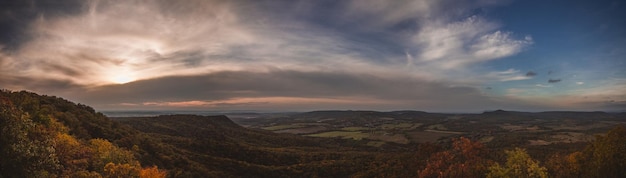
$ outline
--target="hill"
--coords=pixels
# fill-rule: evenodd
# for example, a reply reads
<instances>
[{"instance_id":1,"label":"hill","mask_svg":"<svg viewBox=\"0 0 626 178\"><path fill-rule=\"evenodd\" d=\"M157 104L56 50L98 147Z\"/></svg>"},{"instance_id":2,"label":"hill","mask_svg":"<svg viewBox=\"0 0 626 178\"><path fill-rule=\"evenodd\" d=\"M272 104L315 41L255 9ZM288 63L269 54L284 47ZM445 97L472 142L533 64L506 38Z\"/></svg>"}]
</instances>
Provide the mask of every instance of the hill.
<instances>
[{"instance_id":1,"label":"hill","mask_svg":"<svg viewBox=\"0 0 626 178\"><path fill-rule=\"evenodd\" d=\"M167 115L148 117L131 117L109 118L88 106L71 102L58 97L2 90L0 96L0 177L263 177L459 177L483 177L487 175L498 177L540 176L569 177L576 175L586 177L625 177L626 127L617 126L624 123L623 112L618 114L595 112L590 113L556 112L533 113L497 111L480 114L443 114L412 111L379 112L371 111L323 111L274 115L259 114L257 118L232 120L225 116ZM559 141L561 133L591 135L594 139L544 144L552 139ZM527 171L518 172L509 170L520 167Z\"/></svg>"},{"instance_id":2,"label":"hill","mask_svg":"<svg viewBox=\"0 0 626 178\"><path fill-rule=\"evenodd\" d=\"M338 139L311 138L288 134L279 134L262 130L243 128L224 116L169 115L154 117L120 118L109 119L88 106L71 102L58 97L41 95L24 91L18 92L3 90L0 92L2 137L0 142L2 146L0 170L1 177L49 177L54 175L64 177L113 177L121 175L135 177L150 171L160 173L167 171L167 175L173 177L322 177L355 175L372 167L368 164L384 154L369 150L361 143ZM390 159L406 154L397 154L380 160ZM21 135L32 135L25 138Z\"/></svg>"}]
</instances>

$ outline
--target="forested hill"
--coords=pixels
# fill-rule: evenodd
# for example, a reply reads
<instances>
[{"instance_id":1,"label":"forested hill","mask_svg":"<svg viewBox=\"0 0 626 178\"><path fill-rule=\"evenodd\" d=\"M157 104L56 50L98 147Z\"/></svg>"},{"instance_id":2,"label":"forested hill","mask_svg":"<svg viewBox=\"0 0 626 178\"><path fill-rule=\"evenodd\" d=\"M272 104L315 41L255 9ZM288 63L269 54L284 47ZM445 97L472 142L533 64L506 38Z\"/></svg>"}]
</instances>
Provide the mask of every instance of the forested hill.
<instances>
[{"instance_id":1,"label":"forested hill","mask_svg":"<svg viewBox=\"0 0 626 178\"><path fill-rule=\"evenodd\" d=\"M626 127L617 127L602 136L598 136L582 150L559 150L554 147L535 146L532 150L544 150L546 156L538 158L528 154L525 148L491 148L481 142L463 137L452 138L450 142L435 143L387 144L380 147L372 147L367 139L316 138L241 127L225 116L168 115L152 117L108 118L90 107L53 96L44 96L33 93L1 90L0 98L0 177L208 177L487 177L626 177ZM363 119L369 123L370 112L347 113L343 112L314 112L298 116L310 119L327 116ZM412 114L437 118L442 115L418 112ZM412 112L401 111L390 114L404 117ZM497 113L490 117L499 118ZM556 113L544 113L552 116Z\"/></svg>"},{"instance_id":2,"label":"forested hill","mask_svg":"<svg viewBox=\"0 0 626 178\"><path fill-rule=\"evenodd\" d=\"M410 153L401 153L390 155L369 151L360 143L338 139L311 138L288 134L278 134L267 131L243 128L224 116L167 115L155 117L110 119L88 106L74 103L58 97L41 95L23 91L17 92L2 90L0 94L0 127L2 134L0 138L0 177L165 177L276 177L327 177L338 176L343 177L356 174L373 173L370 168L383 166L370 163L376 160L387 160L414 155ZM403 174L416 175L414 170L405 170ZM400 168L384 170L395 171L398 176ZM387 171L376 171L381 174Z\"/></svg>"},{"instance_id":3,"label":"forested hill","mask_svg":"<svg viewBox=\"0 0 626 178\"><path fill-rule=\"evenodd\" d=\"M138 134L139 132L128 126L112 121L89 106L73 103L58 97L41 95L24 91L18 92L3 90L0 93L0 177L93 177L144 176L164 177L167 172L148 165L142 165L136 158L134 152L127 148L117 146L113 141L121 140Z\"/></svg>"}]
</instances>

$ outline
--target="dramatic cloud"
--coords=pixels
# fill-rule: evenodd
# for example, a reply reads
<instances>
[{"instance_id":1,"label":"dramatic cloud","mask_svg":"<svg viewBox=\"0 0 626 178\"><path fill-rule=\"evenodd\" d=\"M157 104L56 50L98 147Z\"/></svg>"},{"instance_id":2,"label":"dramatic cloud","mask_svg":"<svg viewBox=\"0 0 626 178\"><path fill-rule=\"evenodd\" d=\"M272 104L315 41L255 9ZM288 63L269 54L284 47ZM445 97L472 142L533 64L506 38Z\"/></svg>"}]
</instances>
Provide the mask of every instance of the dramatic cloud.
<instances>
[{"instance_id":1,"label":"dramatic cloud","mask_svg":"<svg viewBox=\"0 0 626 178\"><path fill-rule=\"evenodd\" d=\"M552 103L529 102L524 97L538 91L530 88L549 88L536 85L537 74L521 64L525 59L515 59L518 54L526 52L535 44L534 35L523 31L517 32L489 14L487 9L508 5L503 1L444 1L412 0L386 1L382 0L326 1L232 1L210 0L168 1L135 1L111 0L107 1L62 1L55 3L44 1L10 2L0 8L0 31L0 87L15 90L30 90L52 95L58 95L94 106L98 109L251 109L274 110L335 109L409 109L469 111L512 108L540 108ZM550 79L549 84L561 81Z\"/></svg>"},{"instance_id":2,"label":"dramatic cloud","mask_svg":"<svg viewBox=\"0 0 626 178\"><path fill-rule=\"evenodd\" d=\"M337 108L348 109L381 109L416 108L432 110L443 110L438 108L453 108L457 110L471 110L483 107L514 107L522 104L508 104L502 101L497 101L486 98L477 90L471 87L449 86L445 83L427 82L413 78L400 78L362 74L334 72L306 72L277 70L268 72L219 72L205 75L193 76L168 77L134 82L123 85L113 85L102 87L84 92L75 92L78 101L98 101L101 107L105 107L121 109L131 106L138 108L161 107L182 107L224 109L235 106L244 106L249 109L260 109L270 106L280 105L292 109L315 109L319 107L327 109ZM458 100L473 101L477 106L469 108ZM108 96L118 96L113 98Z\"/></svg>"},{"instance_id":3,"label":"dramatic cloud","mask_svg":"<svg viewBox=\"0 0 626 178\"><path fill-rule=\"evenodd\" d=\"M461 67L465 65L496 59L512 55L518 53L526 46L533 43L532 38L528 37L522 40L518 40L511 38L510 32L492 31L499 26L477 16L473 16L461 21L448 23L434 22L429 22L424 25L426 25L418 34L413 37L414 41L419 48L421 60L425 63L433 63L438 67L445 69L449 69Z\"/></svg>"}]
</instances>

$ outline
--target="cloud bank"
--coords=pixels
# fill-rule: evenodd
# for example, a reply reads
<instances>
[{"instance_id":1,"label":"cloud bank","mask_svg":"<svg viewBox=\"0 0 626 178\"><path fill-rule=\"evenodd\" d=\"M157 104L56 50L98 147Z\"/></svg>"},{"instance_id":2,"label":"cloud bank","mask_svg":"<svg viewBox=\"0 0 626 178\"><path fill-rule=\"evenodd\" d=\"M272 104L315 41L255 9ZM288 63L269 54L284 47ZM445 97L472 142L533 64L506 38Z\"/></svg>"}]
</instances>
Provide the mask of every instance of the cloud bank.
<instances>
[{"instance_id":1,"label":"cloud bank","mask_svg":"<svg viewBox=\"0 0 626 178\"><path fill-rule=\"evenodd\" d=\"M73 13L39 13L29 21L18 45L6 44L0 52L0 86L10 89L24 89L59 95L95 106L99 109L164 109L169 108L290 110L343 108L348 109L416 109L446 111L472 111L499 108L507 109L542 107L546 105L530 105L514 98L498 97L484 93L484 83L528 80L534 76L513 68L503 71L483 68L482 64L512 56L522 52L535 42L531 36L500 29L503 25L480 14L473 13L474 9L498 6L504 4L487 1L367 1L315 2L299 1L287 2L265 1L191 1L87 1L60 11L69 11Z\"/></svg>"}]
</instances>

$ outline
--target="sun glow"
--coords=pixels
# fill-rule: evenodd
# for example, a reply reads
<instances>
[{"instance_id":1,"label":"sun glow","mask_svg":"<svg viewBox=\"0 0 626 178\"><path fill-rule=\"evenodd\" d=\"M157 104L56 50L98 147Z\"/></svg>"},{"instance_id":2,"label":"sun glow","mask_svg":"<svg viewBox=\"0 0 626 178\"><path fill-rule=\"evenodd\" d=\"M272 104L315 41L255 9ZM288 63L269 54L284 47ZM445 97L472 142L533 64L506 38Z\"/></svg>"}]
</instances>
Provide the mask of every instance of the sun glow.
<instances>
[{"instance_id":1,"label":"sun glow","mask_svg":"<svg viewBox=\"0 0 626 178\"><path fill-rule=\"evenodd\" d=\"M131 71L128 69L120 69L122 70L117 70L109 72L108 76L108 81L115 84L123 84L135 81L136 80L137 80L135 73Z\"/></svg>"},{"instance_id":2,"label":"sun glow","mask_svg":"<svg viewBox=\"0 0 626 178\"><path fill-rule=\"evenodd\" d=\"M117 84L123 84L131 82L135 80L134 78L129 75L122 74L118 74L114 76L111 80L113 82Z\"/></svg>"}]
</instances>

